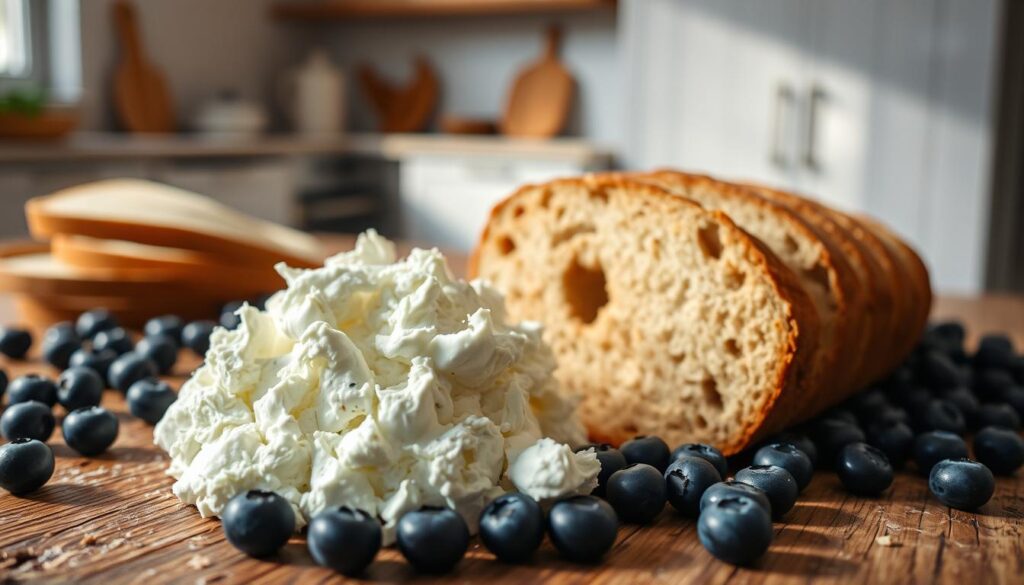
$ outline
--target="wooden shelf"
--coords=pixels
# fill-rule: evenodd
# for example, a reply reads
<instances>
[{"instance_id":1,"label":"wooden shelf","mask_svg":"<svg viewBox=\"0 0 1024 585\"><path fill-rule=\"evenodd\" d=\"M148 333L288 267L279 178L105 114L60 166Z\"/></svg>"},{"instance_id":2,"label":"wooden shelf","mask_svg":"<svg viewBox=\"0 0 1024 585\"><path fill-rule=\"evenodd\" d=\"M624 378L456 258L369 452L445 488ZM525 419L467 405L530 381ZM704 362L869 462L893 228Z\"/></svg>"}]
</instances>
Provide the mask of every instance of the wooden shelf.
<instances>
[{"instance_id":1,"label":"wooden shelf","mask_svg":"<svg viewBox=\"0 0 1024 585\"><path fill-rule=\"evenodd\" d=\"M422 18L444 16L531 14L553 12L576 12L615 9L617 0L306 0L299 2L282 2L272 6L272 15L276 20L295 21L308 21L407 18Z\"/></svg>"}]
</instances>

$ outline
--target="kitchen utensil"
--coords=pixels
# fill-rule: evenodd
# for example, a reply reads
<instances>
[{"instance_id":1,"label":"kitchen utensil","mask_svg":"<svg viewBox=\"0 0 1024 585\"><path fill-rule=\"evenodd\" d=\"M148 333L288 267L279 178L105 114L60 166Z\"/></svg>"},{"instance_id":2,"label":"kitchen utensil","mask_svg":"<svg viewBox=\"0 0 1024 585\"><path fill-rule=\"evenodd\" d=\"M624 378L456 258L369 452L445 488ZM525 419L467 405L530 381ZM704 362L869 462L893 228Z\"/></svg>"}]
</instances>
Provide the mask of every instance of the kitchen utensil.
<instances>
[{"instance_id":1,"label":"kitchen utensil","mask_svg":"<svg viewBox=\"0 0 1024 585\"><path fill-rule=\"evenodd\" d=\"M326 52L321 49L313 50L302 65L282 78L279 88L281 99L297 132L301 134L313 136L326 136L338 134L343 130L346 108L345 81L343 72L332 64Z\"/></svg>"},{"instance_id":2,"label":"kitchen utensil","mask_svg":"<svg viewBox=\"0 0 1024 585\"><path fill-rule=\"evenodd\" d=\"M121 123L128 131L137 132L165 133L175 131L175 121L172 103L163 74L148 59L143 48L135 8L129 0L119 0L113 6L115 23L121 47L121 56L114 75L114 94L116 110Z\"/></svg>"},{"instance_id":3,"label":"kitchen utensil","mask_svg":"<svg viewBox=\"0 0 1024 585\"><path fill-rule=\"evenodd\" d=\"M558 57L562 34L559 26L551 26L547 32L545 51L539 60L521 70L514 79L500 128L504 134L517 137L550 138L561 132L565 125L571 105L575 84L573 77Z\"/></svg>"},{"instance_id":4,"label":"kitchen utensil","mask_svg":"<svg viewBox=\"0 0 1024 585\"><path fill-rule=\"evenodd\" d=\"M367 65L360 67L359 77L364 93L378 116L382 132L418 132L426 129L438 100L439 88L439 81L434 69L425 57L417 56L415 63L415 70L413 80L403 88L383 79L377 72Z\"/></svg>"},{"instance_id":5,"label":"kitchen utensil","mask_svg":"<svg viewBox=\"0 0 1024 585\"><path fill-rule=\"evenodd\" d=\"M494 134L497 129L497 125L494 120L462 117L450 115L444 115L440 121L440 127L443 132L451 134L472 135L479 135Z\"/></svg>"}]
</instances>

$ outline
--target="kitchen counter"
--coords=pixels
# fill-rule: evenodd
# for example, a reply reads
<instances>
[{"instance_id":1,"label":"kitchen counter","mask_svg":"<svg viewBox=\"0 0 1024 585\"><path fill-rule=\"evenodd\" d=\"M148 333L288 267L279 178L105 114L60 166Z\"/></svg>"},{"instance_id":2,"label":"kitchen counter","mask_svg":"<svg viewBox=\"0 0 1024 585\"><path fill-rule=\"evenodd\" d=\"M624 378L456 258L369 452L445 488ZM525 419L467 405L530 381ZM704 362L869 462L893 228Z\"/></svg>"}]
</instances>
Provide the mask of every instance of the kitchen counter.
<instances>
[{"instance_id":1,"label":"kitchen counter","mask_svg":"<svg viewBox=\"0 0 1024 585\"><path fill-rule=\"evenodd\" d=\"M244 139L208 137L196 134L152 135L133 135L121 133L95 133L81 132L59 142L22 142L0 141L0 163L70 162L164 158L203 158L314 155L326 156L351 154L374 156L397 160L410 155L435 154L478 156L499 156L505 158L539 158L595 168L605 168L612 155L608 150L579 139L559 138L548 140L511 139L499 136L458 136L435 134L390 134L352 133L333 138L316 139L294 135L270 134Z\"/></svg>"},{"instance_id":2,"label":"kitchen counter","mask_svg":"<svg viewBox=\"0 0 1024 585\"><path fill-rule=\"evenodd\" d=\"M925 479L910 472L899 472L893 487L877 500L846 495L834 474L820 472L784 521L775 524L776 539L766 555L753 568L736 568L713 559L697 541L695 523L666 509L650 527L622 526L617 543L600 566L575 565L560 559L549 543L544 544L533 563L515 566L499 564L474 538L466 557L449 580L501 583L790 583L801 582L886 583L952 582L966 579L978 583L1019 582L1024 548L1024 477L999 478L994 498L976 514L948 509L929 494ZM300 536L295 538L278 554L262 561L245 557L225 542L218 520L200 518L194 508L180 504L170 491L172 479L163 474L168 458L152 444L152 428L129 416L121 394L108 390L102 402L120 416L121 434L111 451L96 458L81 458L64 445L58 430L50 442L58 459L55 474L46 487L24 498L0 494L0 581L34 580L76 582L302 583L325 582L333 575L313 563ZM933 314L938 317L959 317L969 325L969 344L985 331L1008 331L1024 346L1024 298L996 297L940 298ZM383 550L366 577L374 581L404 581L416 576L396 550ZM35 359L27 362L3 361L10 377L34 371L54 373ZM184 354L171 381L177 386L199 360ZM0 322L17 322L8 299L0 296ZM335 239L334 247L342 247L351 240ZM463 259L456 259L454 270L461 270Z\"/></svg>"}]
</instances>

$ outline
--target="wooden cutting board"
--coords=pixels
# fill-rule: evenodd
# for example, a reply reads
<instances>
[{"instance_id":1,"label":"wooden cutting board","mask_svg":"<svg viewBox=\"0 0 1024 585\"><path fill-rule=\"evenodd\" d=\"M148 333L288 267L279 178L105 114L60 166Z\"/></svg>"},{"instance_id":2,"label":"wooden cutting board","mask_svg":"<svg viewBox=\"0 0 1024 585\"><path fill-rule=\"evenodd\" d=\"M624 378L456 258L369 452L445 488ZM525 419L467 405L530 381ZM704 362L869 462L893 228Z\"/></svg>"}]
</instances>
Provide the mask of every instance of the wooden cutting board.
<instances>
[{"instance_id":1,"label":"wooden cutting board","mask_svg":"<svg viewBox=\"0 0 1024 585\"><path fill-rule=\"evenodd\" d=\"M575 84L573 77L559 59L562 32L558 26L551 26L547 32L545 50L540 59L519 72L514 81L507 102L501 125L502 132L508 136L530 138L550 138L560 133L565 126L571 106Z\"/></svg>"},{"instance_id":2,"label":"wooden cutting board","mask_svg":"<svg viewBox=\"0 0 1024 585\"><path fill-rule=\"evenodd\" d=\"M512 566L497 563L475 538L454 574L434 579L416 575L395 549L383 550L365 577L371 582L518 583L578 584L751 583L778 585L791 583L882 584L943 583L1019 583L1024 547L1024 477L998 478L995 497L976 514L948 509L929 495L924 478L902 471L889 491L879 499L852 497L843 491L834 474L819 472L784 522L776 523L774 544L753 568L737 568L713 559L698 542L694 523L666 509L651 527L623 526L613 549L601 565L581 565L562 561L547 540L532 563ZM106 391L102 404L118 414L122 429L113 449L96 458L81 458L64 445L58 428L50 442L58 461L51 481L36 493L20 498L0 492L0 581L21 582L132 583L300 584L348 582L313 563L302 537L294 537L279 554L260 560L247 558L225 542L218 520L201 519L194 508L180 504L171 492L172 479L165 475L167 458L152 442L152 428L129 415L120 392ZM983 330L1005 330L1024 346L1024 298L988 297L960 300L938 299L936 314L945 317L956 316L967 321L972 344ZM55 373L39 361L19 362L0 357L0 363L12 377L31 372ZM177 387L200 360L184 351L170 382ZM0 323L16 322L9 299L0 294Z\"/></svg>"},{"instance_id":3,"label":"wooden cutting board","mask_svg":"<svg viewBox=\"0 0 1024 585\"><path fill-rule=\"evenodd\" d=\"M175 122L172 101L162 72L148 60L143 47L136 11L132 3L127 0L119 0L113 6L114 22L119 40L121 52L114 76L114 95L116 110L120 121L124 128L132 132L147 133L166 133L175 131Z\"/></svg>"}]
</instances>

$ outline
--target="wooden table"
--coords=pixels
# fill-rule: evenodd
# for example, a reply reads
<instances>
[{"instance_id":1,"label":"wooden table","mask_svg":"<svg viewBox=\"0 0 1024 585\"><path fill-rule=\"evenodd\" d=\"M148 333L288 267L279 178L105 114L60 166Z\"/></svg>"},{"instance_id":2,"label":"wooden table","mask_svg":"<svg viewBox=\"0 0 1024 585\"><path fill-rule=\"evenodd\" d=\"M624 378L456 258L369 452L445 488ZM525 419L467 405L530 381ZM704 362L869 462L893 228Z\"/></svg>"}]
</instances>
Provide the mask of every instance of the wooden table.
<instances>
[{"instance_id":1,"label":"wooden table","mask_svg":"<svg viewBox=\"0 0 1024 585\"><path fill-rule=\"evenodd\" d=\"M966 582L979 584L1024 582L1024 478L999 479L995 497L977 514L951 510L930 497L924 478L901 472L892 488L879 500L847 496L832 473L819 473L784 522L776 524L776 538L767 555L753 568L739 569L715 560L699 545L693 522L666 510L651 527L622 526L616 545L602 565L584 567L561 560L547 541L533 563L517 567L500 564L474 539L466 559L443 581L593 583L760 583L819 582L886 583ZM108 391L102 403L117 413L122 424L119 439L109 452L97 458L81 458L64 445L58 430L51 442L58 461L53 478L41 490L27 497L0 496L0 582L157 583L306 583L342 580L312 562L300 537L294 538L279 555L267 560L250 560L225 542L218 520L201 519L194 508L180 504L170 491L172 479L163 474L168 458L152 444L151 428L128 415L120 393ZM990 330L1009 331L1024 348L1024 299L989 297L982 299L941 299L934 314L963 318L970 326L971 336ZM395 550L384 550L366 576L375 581L407 580L417 576ZM40 362L9 362L4 365L12 377L32 371L54 373ZM176 373L182 376L199 363L196 357L184 356ZM0 323L15 317L0 298Z\"/></svg>"}]
</instances>

